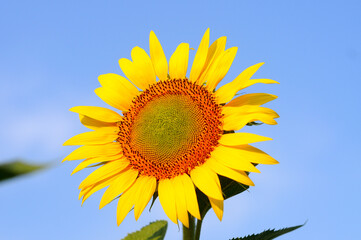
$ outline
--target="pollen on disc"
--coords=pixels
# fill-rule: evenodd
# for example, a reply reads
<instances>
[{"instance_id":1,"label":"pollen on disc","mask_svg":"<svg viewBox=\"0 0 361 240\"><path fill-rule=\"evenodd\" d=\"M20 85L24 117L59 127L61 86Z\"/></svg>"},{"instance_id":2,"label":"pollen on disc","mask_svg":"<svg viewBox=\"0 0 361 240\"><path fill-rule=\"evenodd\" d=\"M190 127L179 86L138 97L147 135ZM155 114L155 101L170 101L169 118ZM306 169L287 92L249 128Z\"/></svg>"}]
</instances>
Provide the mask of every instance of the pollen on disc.
<instances>
[{"instance_id":1,"label":"pollen on disc","mask_svg":"<svg viewBox=\"0 0 361 240\"><path fill-rule=\"evenodd\" d=\"M123 119L119 124L119 136L117 140L121 145L123 150L123 154L129 161L131 166L139 171L143 175L153 176L159 179L171 178L180 175L184 173L188 173L197 166L203 164L210 156L222 133L221 108L215 101L213 93L210 92L204 87L188 81L188 79L171 79L173 80L160 81L152 85L133 100L132 106L124 115Z\"/></svg>"}]
</instances>

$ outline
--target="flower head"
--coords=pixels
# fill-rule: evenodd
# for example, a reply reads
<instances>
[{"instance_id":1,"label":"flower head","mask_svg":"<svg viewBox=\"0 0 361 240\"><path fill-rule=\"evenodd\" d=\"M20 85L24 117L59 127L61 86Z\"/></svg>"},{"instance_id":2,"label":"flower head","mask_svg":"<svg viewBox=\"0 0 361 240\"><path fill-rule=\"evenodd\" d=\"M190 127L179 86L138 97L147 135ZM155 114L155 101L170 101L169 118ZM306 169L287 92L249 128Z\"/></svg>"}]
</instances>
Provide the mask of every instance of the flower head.
<instances>
[{"instance_id":1,"label":"flower head","mask_svg":"<svg viewBox=\"0 0 361 240\"><path fill-rule=\"evenodd\" d=\"M187 43L181 43L170 58L169 65L162 48L154 32L150 32L150 56L142 49L138 47L133 48L131 53L132 61L123 58L119 60L120 67L128 79L116 74L106 74L99 76L100 87L94 91L101 99L111 106L122 111L121 115L114 111L102 107L80 106L69 109L79 114L82 124L92 130L72 137L63 145L82 145L63 160L77 160L84 159L75 169L73 173L93 164L100 166L80 184L80 197L84 201L95 192L107 186L100 203L100 209L119 196L117 211L117 221L119 225L134 205L135 219L137 220L153 195L157 190L161 205L169 218L177 224L179 220L188 227L188 213L199 219L200 215L196 192L196 187L207 196L218 218L222 218L224 200L218 174L246 185L254 185L245 172L260 172L254 164L274 164L278 162L265 153L249 144L256 142L270 140L269 138L249 133L236 132L252 121L260 121L267 124L276 124L277 113L260 105L277 98L273 95L262 93L245 94L234 98L237 92L256 83L278 83L269 79L251 79L252 75L258 70L263 63L249 67L231 82L215 90L220 81L225 77L236 55L237 48L233 47L225 50L226 38L222 36L209 47L209 28L202 39L194 59L189 78L186 77L190 47Z\"/></svg>"}]
</instances>

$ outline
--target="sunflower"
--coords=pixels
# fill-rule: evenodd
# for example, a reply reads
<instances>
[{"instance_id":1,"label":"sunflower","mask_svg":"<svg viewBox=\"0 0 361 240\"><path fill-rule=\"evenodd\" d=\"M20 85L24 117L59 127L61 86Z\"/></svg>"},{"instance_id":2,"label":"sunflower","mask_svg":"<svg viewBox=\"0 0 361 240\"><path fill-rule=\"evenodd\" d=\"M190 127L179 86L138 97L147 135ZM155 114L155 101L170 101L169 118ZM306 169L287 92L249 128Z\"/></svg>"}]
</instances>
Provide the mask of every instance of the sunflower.
<instances>
[{"instance_id":1,"label":"sunflower","mask_svg":"<svg viewBox=\"0 0 361 240\"><path fill-rule=\"evenodd\" d=\"M120 110L121 114L106 108L91 106L77 106L69 110L79 114L81 123L92 131L79 134L66 141L63 145L82 145L63 160L84 160L72 171L75 173L89 166L100 166L79 185L82 203L92 194L107 187L100 201L100 208L118 198L117 215L118 226L133 207L136 221L156 191L165 213L177 225L179 220L187 228L189 224L188 213L196 218L201 219L196 192L197 188L207 196L218 218L222 219L224 198L218 175L221 175L245 185L254 186L246 172L260 172L254 165L261 164L276 164L277 161L262 151L248 144L272 139L244 132L235 132L251 122L258 121L268 124L276 124L277 113L270 109L260 106L278 97L264 93L254 93L234 96L241 90L256 83L278 83L269 79L251 79L252 75L260 68L263 63L256 64L246 69L231 82L222 86L215 90L220 81L225 77L236 55L237 47L225 49L226 37L219 38L209 46L209 29L207 29L201 41L195 56L189 77L186 77L190 47L188 43L182 43L178 46L168 62L158 39L152 30L149 37L150 57L141 47L134 47L131 52L132 61L124 58L119 60L120 67L127 78L111 73L99 76L99 81L102 87L96 89L95 93L110 106Z\"/></svg>"}]
</instances>

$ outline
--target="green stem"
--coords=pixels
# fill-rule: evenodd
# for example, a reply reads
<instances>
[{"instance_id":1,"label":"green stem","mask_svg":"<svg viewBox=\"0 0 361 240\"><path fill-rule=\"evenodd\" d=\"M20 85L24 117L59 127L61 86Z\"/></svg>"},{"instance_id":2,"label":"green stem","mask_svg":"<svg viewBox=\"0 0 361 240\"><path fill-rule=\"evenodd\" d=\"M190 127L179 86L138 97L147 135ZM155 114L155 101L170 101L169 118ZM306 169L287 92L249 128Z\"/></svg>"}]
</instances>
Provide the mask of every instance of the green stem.
<instances>
[{"instance_id":1,"label":"green stem","mask_svg":"<svg viewBox=\"0 0 361 240\"><path fill-rule=\"evenodd\" d=\"M194 240L195 234L195 218L189 214L188 213L189 223L189 228L188 228L183 225L183 240Z\"/></svg>"},{"instance_id":2,"label":"green stem","mask_svg":"<svg viewBox=\"0 0 361 240\"><path fill-rule=\"evenodd\" d=\"M195 233L195 240L199 240L200 238L201 228L202 224L202 220L197 220L197 223Z\"/></svg>"}]
</instances>

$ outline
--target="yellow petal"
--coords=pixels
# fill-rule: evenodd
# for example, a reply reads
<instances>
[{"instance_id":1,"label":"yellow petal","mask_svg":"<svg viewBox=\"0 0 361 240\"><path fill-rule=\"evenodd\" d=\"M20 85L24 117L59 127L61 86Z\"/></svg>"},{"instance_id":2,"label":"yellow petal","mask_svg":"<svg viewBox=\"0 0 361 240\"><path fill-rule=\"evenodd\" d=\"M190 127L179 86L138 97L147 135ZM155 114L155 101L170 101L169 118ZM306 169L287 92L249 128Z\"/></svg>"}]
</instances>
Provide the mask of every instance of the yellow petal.
<instances>
[{"instance_id":1,"label":"yellow petal","mask_svg":"<svg viewBox=\"0 0 361 240\"><path fill-rule=\"evenodd\" d=\"M117 225L119 226L131 209L134 204L137 200L138 194L137 182L136 182L126 190L120 197L118 201L117 210Z\"/></svg>"},{"instance_id":2,"label":"yellow petal","mask_svg":"<svg viewBox=\"0 0 361 240\"><path fill-rule=\"evenodd\" d=\"M115 156L110 156L89 158L83 161L75 168L71 174L72 175L75 173L80 171L92 164L98 163L107 162L120 159L123 158L123 155L113 155Z\"/></svg>"},{"instance_id":3,"label":"yellow petal","mask_svg":"<svg viewBox=\"0 0 361 240\"><path fill-rule=\"evenodd\" d=\"M149 201L154 192L155 188L156 182L154 177L140 176L131 187L128 188L120 197L118 202L117 215L117 219L118 225L123 221L125 217L128 213L132 206L135 205L134 209L136 218L137 219ZM150 189L145 189L148 187ZM153 193L151 193L152 191L153 189ZM149 199L146 201L144 200Z\"/></svg>"},{"instance_id":4,"label":"yellow petal","mask_svg":"<svg viewBox=\"0 0 361 240\"><path fill-rule=\"evenodd\" d=\"M268 79L251 79L248 81L243 83L243 85L241 85L241 89L247 88L248 87L257 83L270 84L278 84L280 83L274 80Z\"/></svg>"},{"instance_id":5,"label":"yellow petal","mask_svg":"<svg viewBox=\"0 0 361 240\"><path fill-rule=\"evenodd\" d=\"M194 168L190 173L190 175L192 180L199 190L203 192L206 195L213 198L221 200L223 199L222 192L220 184L219 179L216 173L205 165L204 165Z\"/></svg>"},{"instance_id":6,"label":"yellow petal","mask_svg":"<svg viewBox=\"0 0 361 240\"><path fill-rule=\"evenodd\" d=\"M134 212L135 218L137 221L146 206L150 200L154 193L156 188L156 179L155 177L147 176L140 176L137 181L138 181L139 187L139 195L137 200L135 203L134 208Z\"/></svg>"},{"instance_id":7,"label":"yellow petal","mask_svg":"<svg viewBox=\"0 0 361 240\"><path fill-rule=\"evenodd\" d=\"M225 105L228 107L239 107L243 105L255 105L259 106L273 100L277 98L277 96L275 95L263 93L251 93L253 94L248 94L242 95L234 99Z\"/></svg>"},{"instance_id":8,"label":"yellow petal","mask_svg":"<svg viewBox=\"0 0 361 240\"><path fill-rule=\"evenodd\" d=\"M250 80L250 79L254 74L264 63L259 63L245 69L242 73L241 73L231 82L223 86L217 90L216 94L216 98L219 104L220 103L225 103L231 100L236 93L240 90L241 90L244 83Z\"/></svg>"},{"instance_id":9,"label":"yellow petal","mask_svg":"<svg viewBox=\"0 0 361 240\"><path fill-rule=\"evenodd\" d=\"M120 67L128 79L141 89L145 90L151 84L156 83L156 76L154 70L153 65L150 58L144 50L139 47L133 47L131 54L133 62L129 60L124 58L119 60Z\"/></svg>"},{"instance_id":10,"label":"yellow petal","mask_svg":"<svg viewBox=\"0 0 361 240\"><path fill-rule=\"evenodd\" d=\"M206 86L207 90L212 91L214 90L220 81L224 78L232 64L237 52L238 47L232 47L221 54L217 61L211 66L206 75L205 78L207 81Z\"/></svg>"},{"instance_id":11,"label":"yellow petal","mask_svg":"<svg viewBox=\"0 0 361 240\"><path fill-rule=\"evenodd\" d=\"M94 171L83 180L79 186L80 189L85 188L111 176L120 172L129 166L129 161L124 158L121 160L108 162Z\"/></svg>"},{"instance_id":12,"label":"yellow petal","mask_svg":"<svg viewBox=\"0 0 361 240\"><path fill-rule=\"evenodd\" d=\"M177 177L170 179L170 181L174 189L175 193L175 198L177 214L178 218L182 223L182 224L188 228L189 226L189 221L187 208L186 199L185 195L186 195L183 184L181 179L177 175Z\"/></svg>"},{"instance_id":13,"label":"yellow petal","mask_svg":"<svg viewBox=\"0 0 361 240\"><path fill-rule=\"evenodd\" d=\"M113 175L109 177L108 177L97 182L93 185L91 185L81 190L80 194L79 195L79 200L82 196L83 197L81 205L85 202L85 200L89 198L92 194L108 186L113 182L116 176L117 175Z\"/></svg>"},{"instance_id":14,"label":"yellow petal","mask_svg":"<svg viewBox=\"0 0 361 240\"><path fill-rule=\"evenodd\" d=\"M100 207L99 205L100 210L102 208L109 203L115 198L128 189L135 181L137 177L139 172L138 171L131 168L130 168L117 175L117 176L111 184L104 193L100 202Z\"/></svg>"},{"instance_id":15,"label":"yellow petal","mask_svg":"<svg viewBox=\"0 0 361 240\"><path fill-rule=\"evenodd\" d=\"M96 130L104 128L111 127L111 128L117 126L117 124L115 123L111 123L100 121L97 120L83 115L81 114L79 114L79 117L82 124L86 127L93 130Z\"/></svg>"},{"instance_id":16,"label":"yellow petal","mask_svg":"<svg viewBox=\"0 0 361 240\"><path fill-rule=\"evenodd\" d=\"M101 87L94 90L94 91L98 97L102 99L104 102L113 107L123 111L126 111L131 107L133 98L129 97L125 97L128 95L120 93L114 90Z\"/></svg>"},{"instance_id":17,"label":"yellow petal","mask_svg":"<svg viewBox=\"0 0 361 240\"><path fill-rule=\"evenodd\" d=\"M260 113L256 114L248 114L244 116L240 115L233 115L226 118L224 118L223 129L228 131L231 130L238 130L244 127L247 123L255 121L260 121L267 124L272 125L276 125L277 123L272 117L266 114L263 114Z\"/></svg>"},{"instance_id":18,"label":"yellow petal","mask_svg":"<svg viewBox=\"0 0 361 240\"><path fill-rule=\"evenodd\" d=\"M199 210L199 207L196 194L194 185L192 181L188 175L186 174L184 174L179 176L183 184L185 193L186 201L188 212L198 219L202 219L201 218Z\"/></svg>"},{"instance_id":19,"label":"yellow petal","mask_svg":"<svg viewBox=\"0 0 361 240\"><path fill-rule=\"evenodd\" d=\"M223 123L223 130L238 130L245 126L248 123L254 121L261 121L267 124L274 125L278 123L273 119L280 117L276 112L268 108L261 107L257 106L247 105L239 107L228 107L226 106L222 108L222 113L224 114Z\"/></svg>"},{"instance_id":20,"label":"yellow petal","mask_svg":"<svg viewBox=\"0 0 361 240\"><path fill-rule=\"evenodd\" d=\"M122 150L120 144L118 143L108 143L110 144L96 145L88 145L82 146L78 148L71 153L66 157L65 157L63 161L78 160L88 158L104 156L112 156L120 154Z\"/></svg>"},{"instance_id":21,"label":"yellow petal","mask_svg":"<svg viewBox=\"0 0 361 240\"><path fill-rule=\"evenodd\" d=\"M166 80L168 77L168 63L162 47L157 37L153 31L150 32L149 43L150 51L150 55L154 68L156 74L160 80Z\"/></svg>"},{"instance_id":22,"label":"yellow petal","mask_svg":"<svg viewBox=\"0 0 361 240\"><path fill-rule=\"evenodd\" d=\"M279 162L273 158L266 153L260 150L259 149L249 145L241 145L239 146L235 146L231 148L236 149L238 155L247 160L254 163L265 164L276 164Z\"/></svg>"},{"instance_id":23,"label":"yellow petal","mask_svg":"<svg viewBox=\"0 0 361 240\"><path fill-rule=\"evenodd\" d=\"M207 58L202 70L202 72L200 76L197 81L198 84L201 85L207 80L205 77L210 68L213 64L224 51L225 50L226 42L226 37L224 36L215 41L210 47L207 54Z\"/></svg>"},{"instance_id":24,"label":"yellow petal","mask_svg":"<svg viewBox=\"0 0 361 240\"><path fill-rule=\"evenodd\" d=\"M201 41L194 59L190 74L189 80L192 82L196 82L198 79L202 71L207 58L209 43L210 34L209 33L209 28L208 28L205 33Z\"/></svg>"},{"instance_id":25,"label":"yellow petal","mask_svg":"<svg viewBox=\"0 0 361 240\"><path fill-rule=\"evenodd\" d=\"M130 82L125 78L117 74L111 73L107 73L109 74L104 74L99 76L98 79L100 83L104 88L113 90L117 92L121 95L126 95L126 97L134 98L135 97L139 94L139 90Z\"/></svg>"},{"instance_id":26,"label":"yellow petal","mask_svg":"<svg viewBox=\"0 0 361 240\"><path fill-rule=\"evenodd\" d=\"M177 48L173 54L170 59L169 66L169 74L172 79L184 79L186 76L187 69L188 65L189 51L189 44L187 43L181 43Z\"/></svg>"},{"instance_id":27,"label":"yellow petal","mask_svg":"<svg viewBox=\"0 0 361 240\"><path fill-rule=\"evenodd\" d=\"M234 146L252 143L264 141L272 140L271 138L265 137L259 135L248 133L232 133L228 134L223 134L218 142L223 145L228 146Z\"/></svg>"},{"instance_id":28,"label":"yellow petal","mask_svg":"<svg viewBox=\"0 0 361 240\"><path fill-rule=\"evenodd\" d=\"M230 168L218 161L212 158L209 158L205 164L206 164L218 174L234 180L243 184L251 186L254 186L254 183L252 181L244 171L240 171Z\"/></svg>"},{"instance_id":29,"label":"yellow petal","mask_svg":"<svg viewBox=\"0 0 361 240\"><path fill-rule=\"evenodd\" d=\"M262 114L266 114L274 118L278 118L279 116L275 111L269 108L262 107L249 105L244 105L240 107L232 107L224 106L222 109L222 114L226 115L224 116L226 117L232 115L239 115L244 116L247 114L255 114L259 113Z\"/></svg>"},{"instance_id":30,"label":"yellow petal","mask_svg":"<svg viewBox=\"0 0 361 240\"><path fill-rule=\"evenodd\" d=\"M254 166L250 161L250 160L244 157L238 149L230 147L228 147L220 145L211 153L211 158L231 168L243 171L254 172L255 172L259 173L260 171L256 168Z\"/></svg>"},{"instance_id":31,"label":"yellow petal","mask_svg":"<svg viewBox=\"0 0 361 240\"><path fill-rule=\"evenodd\" d=\"M250 67L245 70L240 74L231 82L221 87L215 92L217 103L225 103L230 101L238 91L256 83L264 83L268 84L273 83L279 83L275 81L268 79L256 79L250 80L250 79L253 75L264 63L260 63Z\"/></svg>"},{"instance_id":32,"label":"yellow petal","mask_svg":"<svg viewBox=\"0 0 361 240\"><path fill-rule=\"evenodd\" d=\"M89 106L78 106L70 109L70 111L75 112L100 121L112 123L117 122L122 120L122 117L117 113L109 109L101 107Z\"/></svg>"},{"instance_id":33,"label":"yellow petal","mask_svg":"<svg viewBox=\"0 0 361 240\"><path fill-rule=\"evenodd\" d=\"M175 223L176 224L178 224L177 218L176 203L175 190L172 185L169 179L160 179L159 182L158 189L159 199L164 211L171 221Z\"/></svg>"},{"instance_id":34,"label":"yellow petal","mask_svg":"<svg viewBox=\"0 0 361 240\"><path fill-rule=\"evenodd\" d=\"M63 145L65 146L68 145L84 145L103 144L112 142L118 138L118 136L119 128L115 127L111 128L110 127L101 130L89 132L82 133L75 136L66 141Z\"/></svg>"},{"instance_id":35,"label":"yellow petal","mask_svg":"<svg viewBox=\"0 0 361 240\"><path fill-rule=\"evenodd\" d=\"M223 215L223 207L224 203L223 205L224 200L212 199L214 198L208 197L212 207L216 215L219 219L221 222Z\"/></svg>"}]
</instances>

